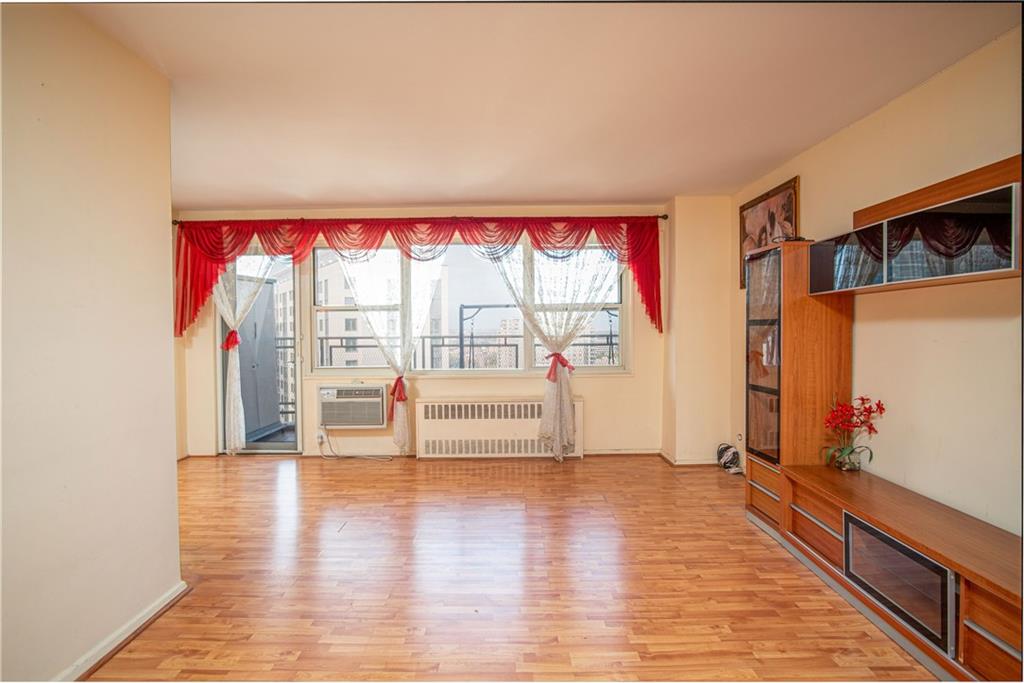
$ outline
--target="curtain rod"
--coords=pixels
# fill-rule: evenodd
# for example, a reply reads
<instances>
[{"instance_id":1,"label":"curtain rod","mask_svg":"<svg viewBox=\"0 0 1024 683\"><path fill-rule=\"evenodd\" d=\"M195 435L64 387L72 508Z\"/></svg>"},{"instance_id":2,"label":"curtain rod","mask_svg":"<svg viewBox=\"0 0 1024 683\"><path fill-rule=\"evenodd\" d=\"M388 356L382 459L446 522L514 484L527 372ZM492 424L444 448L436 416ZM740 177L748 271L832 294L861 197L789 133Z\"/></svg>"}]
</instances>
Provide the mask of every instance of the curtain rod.
<instances>
[{"instance_id":1,"label":"curtain rod","mask_svg":"<svg viewBox=\"0 0 1024 683\"><path fill-rule=\"evenodd\" d=\"M479 220L479 218L471 216L460 216L440 217L432 217L434 218L442 218L446 220ZM662 220L668 220L669 216L668 214L660 214L655 216ZM185 221L175 219L171 221L172 225L179 225ZM377 218L373 220L390 220L386 218ZM393 220L407 220L402 218L397 218ZM536 218L544 218L542 215ZM251 220L249 219L238 219L241 220ZM266 219L270 221L275 219ZM597 216L593 218L601 218ZM233 219L225 219L229 221ZM288 219L280 219L284 221Z\"/></svg>"}]
</instances>

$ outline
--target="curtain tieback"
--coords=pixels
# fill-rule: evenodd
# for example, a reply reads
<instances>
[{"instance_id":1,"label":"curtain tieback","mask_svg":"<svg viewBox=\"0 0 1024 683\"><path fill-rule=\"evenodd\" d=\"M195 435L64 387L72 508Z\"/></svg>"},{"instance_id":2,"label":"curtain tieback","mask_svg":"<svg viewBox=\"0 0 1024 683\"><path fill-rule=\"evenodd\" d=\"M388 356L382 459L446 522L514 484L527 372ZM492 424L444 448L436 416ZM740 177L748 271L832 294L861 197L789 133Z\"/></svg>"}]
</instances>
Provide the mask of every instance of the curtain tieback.
<instances>
[{"instance_id":1,"label":"curtain tieback","mask_svg":"<svg viewBox=\"0 0 1024 683\"><path fill-rule=\"evenodd\" d=\"M228 351L240 345L240 338L237 330L233 329L229 331L229 332L221 346L223 350Z\"/></svg>"},{"instance_id":2,"label":"curtain tieback","mask_svg":"<svg viewBox=\"0 0 1024 683\"><path fill-rule=\"evenodd\" d=\"M562 354L557 352L548 355L546 358L551 359L550 367L546 376L547 380L554 383L557 377L557 367L560 365L566 368L569 372L573 372L575 368Z\"/></svg>"},{"instance_id":3,"label":"curtain tieback","mask_svg":"<svg viewBox=\"0 0 1024 683\"><path fill-rule=\"evenodd\" d=\"M393 421L394 417L395 401L407 402L407 395L405 390L404 375L399 375L395 380L389 393L390 393L391 399L389 407L389 421Z\"/></svg>"}]
</instances>

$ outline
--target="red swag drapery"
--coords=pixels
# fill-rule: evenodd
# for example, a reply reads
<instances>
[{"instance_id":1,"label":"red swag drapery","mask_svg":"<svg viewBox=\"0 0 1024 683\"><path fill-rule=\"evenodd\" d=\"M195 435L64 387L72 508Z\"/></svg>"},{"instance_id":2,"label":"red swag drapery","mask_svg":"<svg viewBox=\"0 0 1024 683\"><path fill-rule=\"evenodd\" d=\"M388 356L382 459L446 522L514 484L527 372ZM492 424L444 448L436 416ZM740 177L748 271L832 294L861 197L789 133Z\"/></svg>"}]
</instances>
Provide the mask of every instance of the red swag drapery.
<instances>
[{"instance_id":1,"label":"red swag drapery","mask_svg":"<svg viewBox=\"0 0 1024 683\"><path fill-rule=\"evenodd\" d=\"M613 217L542 217L359 219L298 219L183 221L177 226L175 335L180 337L195 320L227 265L245 251L255 236L266 254L291 257L296 264L309 256L318 237L322 235L329 246L335 249L372 252L379 249L388 233L404 256L418 260L429 260L442 255L457 233L464 243L475 246L492 258L498 258L514 249L525 231L534 249L554 258L564 258L583 248L592 232L602 248L616 255L619 261L630 268L648 317L658 330L662 331L658 216Z\"/></svg>"}]
</instances>

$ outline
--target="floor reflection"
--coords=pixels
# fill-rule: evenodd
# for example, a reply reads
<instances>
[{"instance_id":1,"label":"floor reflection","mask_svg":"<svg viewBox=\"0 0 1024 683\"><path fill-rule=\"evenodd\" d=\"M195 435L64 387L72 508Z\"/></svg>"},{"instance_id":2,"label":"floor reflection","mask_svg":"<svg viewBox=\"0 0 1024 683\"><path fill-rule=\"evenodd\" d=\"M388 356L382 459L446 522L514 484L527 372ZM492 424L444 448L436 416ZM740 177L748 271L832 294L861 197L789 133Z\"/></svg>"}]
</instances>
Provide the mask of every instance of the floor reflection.
<instances>
[{"instance_id":1,"label":"floor reflection","mask_svg":"<svg viewBox=\"0 0 1024 683\"><path fill-rule=\"evenodd\" d=\"M301 516L301 504L298 482L298 461L294 459L278 461L276 469L274 501L275 505L275 517L273 547L273 560L274 568L281 571L294 569L298 553L298 539Z\"/></svg>"}]
</instances>

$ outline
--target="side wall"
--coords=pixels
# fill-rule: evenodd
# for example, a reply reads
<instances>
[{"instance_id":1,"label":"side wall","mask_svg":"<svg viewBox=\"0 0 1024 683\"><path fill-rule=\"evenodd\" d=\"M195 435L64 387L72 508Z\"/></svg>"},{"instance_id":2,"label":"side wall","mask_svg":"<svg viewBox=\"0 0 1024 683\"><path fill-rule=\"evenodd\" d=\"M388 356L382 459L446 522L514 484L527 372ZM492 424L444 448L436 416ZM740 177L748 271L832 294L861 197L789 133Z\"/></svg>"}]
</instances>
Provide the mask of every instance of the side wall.
<instances>
[{"instance_id":1,"label":"side wall","mask_svg":"<svg viewBox=\"0 0 1024 683\"><path fill-rule=\"evenodd\" d=\"M853 392L885 400L889 409L872 444L877 457L867 470L1018 534L1021 528L1021 281L1001 281L859 295L855 304ZM733 196L732 261L732 433L744 431L743 292L738 289L738 205L793 176L800 175L800 232L810 239L826 238L851 229L853 211L1021 152L1021 33L1020 26L872 114L803 153Z\"/></svg>"},{"instance_id":2,"label":"side wall","mask_svg":"<svg viewBox=\"0 0 1024 683\"><path fill-rule=\"evenodd\" d=\"M573 389L584 401L584 450L593 453L659 453L662 448L662 373L663 337L648 321L631 280L627 276L630 318L627 345L628 365L626 370L603 373L580 371L573 375ZM216 315L211 301L204 307L199 319L179 342L184 349L184 366L179 374L186 386L179 409L186 417L186 448L188 455L209 455L217 452L219 425L217 410L217 372ZM540 396L543 392L543 371L513 376L483 373L470 375L414 376L410 382L411 397ZM515 215L603 215L663 213L664 206L562 206L500 207L433 207L429 208L316 210L301 212L307 217L330 216ZM389 373L329 375L312 373L311 346L306 342L299 348L303 356L302 387L303 454L317 456L317 386L358 380L382 382L394 379ZM346 454L396 454L390 430L334 433L335 447ZM300 323L308 341L311 332L310 301L311 264L308 260L300 266ZM292 212L255 211L251 212L181 212L180 219L192 219L233 217L254 218L288 215ZM667 226L662 220L662 241L666 239Z\"/></svg>"},{"instance_id":3,"label":"side wall","mask_svg":"<svg viewBox=\"0 0 1024 683\"><path fill-rule=\"evenodd\" d=\"M66 6L5 5L2 9L3 119L3 398L3 679L75 678L181 587L178 557L171 304L169 86L165 78Z\"/></svg>"},{"instance_id":4,"label":"side wall","mask_svg":"<svg viewBox=\"0 0 1024 683\"><path fill-rule=\"evenodd\" d=\"M677 464L715 463L716 445L729 439L730 424L729 403L730 352L729 337L730 273L727 260L730 253L731 200L726 196L712 197L676 197L671 204L670 221L672 227L668 246L669 298L664 362L663 445L666 459Z\"/></svg>"}]
</instances>

